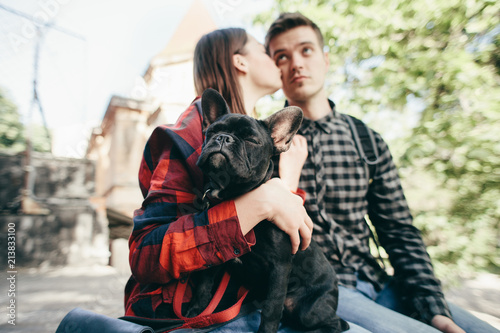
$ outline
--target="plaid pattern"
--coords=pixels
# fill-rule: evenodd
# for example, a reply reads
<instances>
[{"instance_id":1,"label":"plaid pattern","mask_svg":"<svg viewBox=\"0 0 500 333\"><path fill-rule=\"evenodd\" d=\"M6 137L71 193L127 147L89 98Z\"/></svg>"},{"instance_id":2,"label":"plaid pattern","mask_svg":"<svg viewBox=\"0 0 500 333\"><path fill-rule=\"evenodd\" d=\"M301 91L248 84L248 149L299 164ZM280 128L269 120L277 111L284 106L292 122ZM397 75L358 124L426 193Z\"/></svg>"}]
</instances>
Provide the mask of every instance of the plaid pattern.
<instances>
[{"instance_id":1,"label":"plaid pattern","mask_svg":"<svg viewBox=\"0 0 500 333\"><path fill-rule=\"evenodd\" d=\"M367 214L375 228L381 244L388 254L395 271L395 277L404 292L408 296L406 302L409 306L409 314L425 322L429 323L434 315L439 314L450 316L439 282L433 273L432 265L419 232L412 224L412 218L403 193L398 174L387 145L378 133L374 132L381 160L376 169L373 181L369 186L364 164L360 159L348 124L335 109L334 103L330 101L332 113L316 122L305 118L299 132L307 139L309 155L303 168L299 185L307 194L305 205L310 216L315 223L313 237L320 246L335 269L342 284L355 288L357 276L372 283L379 290L387 279L387 275L370 252L369 244L370 230L364 219Z\"/></svg>"},{"instance_id":2,"label":"plaid pattern","mask_svg":"<svg viewBox=\"0 0 500 333\"><path fill-rule=\"evenodd\" d=\"M153 318L173 318L172 301L177 281L185 277L190 272L222 263L249 252L256 239L252 231L243 237L233 201L226 201L213 206L207 210L203 210L200 201L204 182L202 172L196 165L201 149L203 141L201 113L193 103L180 117L175 125L157 127L147 142L139 171L139 181L144 200L141 208L134 212L134 228L129 240L130 253L129 258L132 274L125 291L125 303L126 315ZM191 291L188 286L184 302L190 301Z\"/></svg>"}]
</instances>

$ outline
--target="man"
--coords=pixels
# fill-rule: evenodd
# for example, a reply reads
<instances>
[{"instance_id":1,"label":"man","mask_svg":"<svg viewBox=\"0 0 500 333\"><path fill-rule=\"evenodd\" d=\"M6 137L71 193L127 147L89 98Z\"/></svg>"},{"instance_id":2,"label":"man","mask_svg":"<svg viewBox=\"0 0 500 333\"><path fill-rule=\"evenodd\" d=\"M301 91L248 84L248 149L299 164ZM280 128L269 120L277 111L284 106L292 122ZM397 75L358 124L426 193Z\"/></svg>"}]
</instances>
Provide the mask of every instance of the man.
<instances>
[{"instance_id":1,"label":"man","mask_svg":"<svg viewBox=\"0 0 500 333\"><path fill-rule=\"evenodd\" d=\"M302 167L301 158L295 158L291 149L289 154L282 155L280 165L280 175L307 192L306 208L315 225L313 236L323 249L327 257L335 269L341 282L338 314L342 318L373 332L437 332L434 328L443 332L496 332L498 331L455 306L451 306L451 312L444 298L439 281L434 275L432 265L419 232L412 224L412 218L405 199L397 171L386 143L373 131L380 159L373 176L370 180L360 159L347 121L335 108L334 103L328 99L324 84L329 65L328 54L323 51L323 38L318 26L300 13L284 13L269 28L266 38L266 49L282 72L283 89L288 104L301 107L306 118L303 123L295 143L307 150L308 155L300 174L294 178L294 169ZM388 254L395 273L393 277L389 277L370 253L369 245L370 231L364 218L367 213L374 226L380 242ZM300 147L294 150L300 155Z\"/></svg>"}]
</instances>

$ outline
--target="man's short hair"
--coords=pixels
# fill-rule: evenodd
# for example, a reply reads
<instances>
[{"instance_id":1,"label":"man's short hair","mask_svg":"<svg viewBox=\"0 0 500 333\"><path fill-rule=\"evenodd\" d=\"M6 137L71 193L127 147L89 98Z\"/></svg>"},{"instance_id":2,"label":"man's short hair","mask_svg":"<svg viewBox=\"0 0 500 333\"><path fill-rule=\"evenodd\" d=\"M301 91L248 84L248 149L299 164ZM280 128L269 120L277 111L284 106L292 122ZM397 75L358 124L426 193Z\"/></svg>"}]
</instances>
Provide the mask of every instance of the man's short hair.
<instances>
[{"instance_id":1,"label":"man's short hair","mask_svg":"<svg viewBox=\"0 0 500 333\"><path fill-rule=\"evenodd\" d=\"M269 53L269 45L272 39L277 36L287 31L297 27L304 26L308 26L313 29L317 36L320 47L323 48L324 46L324 39L322 34L319 28L315 23L305 16L298 12L292 13L283 13L272 23L267 32L265 40L265 45L267 53Z\"/></svg>"}]
</instances>

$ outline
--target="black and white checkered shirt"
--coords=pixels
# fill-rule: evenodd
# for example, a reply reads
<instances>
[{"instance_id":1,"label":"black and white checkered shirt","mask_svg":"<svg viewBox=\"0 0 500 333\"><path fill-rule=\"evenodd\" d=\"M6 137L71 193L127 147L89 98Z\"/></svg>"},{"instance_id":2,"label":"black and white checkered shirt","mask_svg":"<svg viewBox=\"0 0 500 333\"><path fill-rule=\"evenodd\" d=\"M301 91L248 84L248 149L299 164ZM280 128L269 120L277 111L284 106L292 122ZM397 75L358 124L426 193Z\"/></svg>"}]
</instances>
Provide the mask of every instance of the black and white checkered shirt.
<instances>
[{"instance_id":1,"label":"black and white checkered shirt","mask_svg":"<svg viewBox=\"0 0 500 333\"><path fill-rule=\"evenodd\" d=\"M374 132L380 158L371 185L366 173L364 163L359 156L348 124L335 109L334 103L330 101L333 112L318 121L304 120L299 133L307 139L309 154L302 171L299 187L307 193L305 206L314 223L313 239L318 243L333 266L342 284L348 287L355 287L357 278L370 282L379 290L387 280L387 275L370 252L369 243L370 231L364 217L368 215L375 228L381 245L388 254L394 270L395 281L406 296L405 303L409 305L408 314L430 324L433 315L440 314L451 317L438 280L434 275L432 265L419 232L412 224L412 218L401 185L397 170L387 145L378 133Z\"/></svg>"}]
</instances>

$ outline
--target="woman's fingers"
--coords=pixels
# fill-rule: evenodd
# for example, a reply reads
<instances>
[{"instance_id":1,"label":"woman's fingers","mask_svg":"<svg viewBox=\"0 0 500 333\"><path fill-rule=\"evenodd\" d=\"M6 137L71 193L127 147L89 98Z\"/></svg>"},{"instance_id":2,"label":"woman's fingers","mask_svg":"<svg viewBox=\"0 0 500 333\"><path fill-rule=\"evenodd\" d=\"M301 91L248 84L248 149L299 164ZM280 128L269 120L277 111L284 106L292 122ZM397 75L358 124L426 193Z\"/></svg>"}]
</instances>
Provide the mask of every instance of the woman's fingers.
<instances>
[{"instance_id":1,"label":"woman's fingers","mask_svg":"<svg viewBox=\"0 0 500 333\"><path fill-rule=\"evenodd\" d=\"M313 224L304 207L302 198L292 193L280 178L274 178L259 187L234 200L240 224L241 229L244 235L263 220L269 220L289 236L292 246L292 252L295 253L300 249L304 250L308 247L311 241Z\"/></svg>"}]
</instances>

